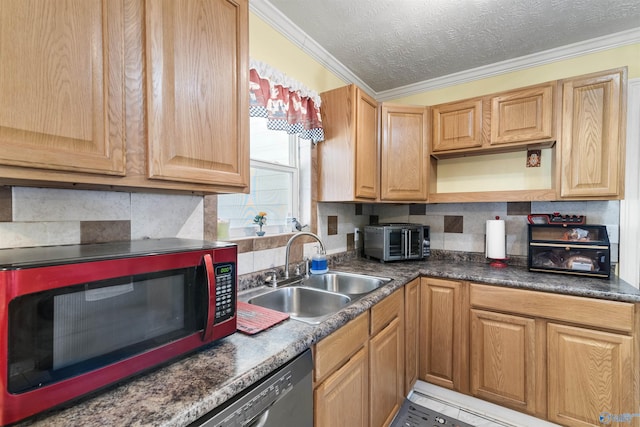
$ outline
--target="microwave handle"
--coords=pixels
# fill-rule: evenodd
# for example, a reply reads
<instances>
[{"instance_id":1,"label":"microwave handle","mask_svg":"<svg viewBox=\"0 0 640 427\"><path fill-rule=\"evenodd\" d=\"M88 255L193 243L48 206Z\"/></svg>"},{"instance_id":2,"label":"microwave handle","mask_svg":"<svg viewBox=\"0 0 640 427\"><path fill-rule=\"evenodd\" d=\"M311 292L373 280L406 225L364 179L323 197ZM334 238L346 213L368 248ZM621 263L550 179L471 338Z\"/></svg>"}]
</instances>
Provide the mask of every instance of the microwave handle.
<instances>
[{"instance_id":1,"label":"microwave handle","mask_svg":"<svg viewBox=\"0 0 640 427\"><path fill-rule=\"evenodd\" d=\"M215 317L216 297L216 292L214 275L213 262L211 254L205 254L203 257L203 261L205 268L205 274L208 306L207 311L206 322L202 336L202 340L207 342L211 340L213 333L213 329Z\"/></svg>"}]
</instances>

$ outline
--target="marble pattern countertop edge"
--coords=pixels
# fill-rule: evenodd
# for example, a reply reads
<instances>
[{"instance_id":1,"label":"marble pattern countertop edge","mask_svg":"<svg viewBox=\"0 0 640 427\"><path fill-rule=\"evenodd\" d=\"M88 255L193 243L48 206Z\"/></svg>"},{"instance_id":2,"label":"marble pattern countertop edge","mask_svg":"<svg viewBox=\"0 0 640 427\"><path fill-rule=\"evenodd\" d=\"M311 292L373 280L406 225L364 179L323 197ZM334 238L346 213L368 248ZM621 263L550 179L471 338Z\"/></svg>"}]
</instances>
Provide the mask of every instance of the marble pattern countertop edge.
<instances>
[{"instance_id":1,"label":"marble pattern countertop edge","mask_svg":"<svg viewBox=\"0 0 640 427\"><path fill-rule=\"evenodd\" d=\"M331 265L332 270L388 277L394 280L332 316L318 325L310 325L293 320L287 320L261 333L251 336L237 333L163 366L114 385L91 396L29 419L18 424L22 426L114 425L175 427L188 425L208 413L348 322L415 278L425 276L482 283L517 288L634 303L640 303L640 290L617 278L605 279L532 272L521 266L510 266L504 269L495 269L484 263L463 262L454 260L436 260L384 263L358 258L350 258Z\"/></svg>"}]
</instances>

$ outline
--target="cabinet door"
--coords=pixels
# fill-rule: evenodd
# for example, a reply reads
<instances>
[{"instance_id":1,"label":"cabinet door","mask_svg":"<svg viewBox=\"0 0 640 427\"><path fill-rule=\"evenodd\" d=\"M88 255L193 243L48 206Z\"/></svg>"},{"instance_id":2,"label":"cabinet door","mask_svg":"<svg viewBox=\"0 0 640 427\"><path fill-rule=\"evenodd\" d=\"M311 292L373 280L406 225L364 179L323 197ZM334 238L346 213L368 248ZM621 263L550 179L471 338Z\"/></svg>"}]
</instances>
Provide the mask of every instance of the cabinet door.
<instances>
[{"instance_id":1,"label":"cabinet door","mask_svg":"<svg viewBox=\"0 0 640 427\"><path fill-rule=\"evenodd\" d=\"M379 150L377 126L378 114L376 101L355 85L349 85L321 93L323 123L326 140L317 145L318 157L318 201L335 201L376 200L379 195Z\"/></svg>"},{"instance_id":2,"label":"cabinet door","mask_svg":"<svg viewBox=\"0 0 640 427\"><path fill-rule=\"evenodd\" d=\"M394 320L375 336L371 338L369 346L370 356L370 425L376 427L389 425L400 408L404 399L404 334L402 317L398 316Z\"/></svg>"},{"instance_id":3,"label":"cabinet door","mask_svg":"<svg viewBox=\"0 0 640 427\"><path fill-rule=\"evenodd\" d=\"M600 421L600 416L637 413L637 408L634 403L633 384L633 340L630 336L550 323L547 330L548 350L548 417L550 421L569 426L599 426L604 422L609 423L606 418Z\"/></svg>"},{"instance_id":4,"label":"cabinet door","mask_svg":"<svg viewBox=\"0 0 640 427\"><path fill-rule=\"evenodd\" d=\"M495 145L533 141L542 141L554 139L553 118L554 82L544 85L505 93L491 98L491 135L490 144Z\"/></svg>"},{"instance_id":5,"label":"cabinet door","mask_svg":"<svg viewBox=\"0 0 640 427\"><path fill-rule=\"evenodd\" d=\"M382 131L381 164L381 199L391 201L426 201L428 193L428 176L429 158L427 140L428 119L426 107L412 107L396 105L383 104L381 110Z\"/></svg>"},{"instance_id":6,"label":"cabinet door","mask_svg":"<svg viewBox=\"0 0 640 427\"><path fill-rule=\"evenodd\" d=\"M471 314L470 351L471 393L475 396L521 411L531 413L535 412L536 380L536 345L535 320L518 316L496 313L472 309Z\"/></svg>"},{"instance_id":7,"label":"cabinet door","mask_svg":"<svg viewBox=\"0 0 640 427\"><path fill-rule=\"evenodd\" d=\"M444 387L460 391L467 391L468 387L467 375L468 347L466 343L467 331L463 325L467 325L468 313L462 297L462 283L453 281L428 278L422 279L420 293L420 323L421 327L420 348L420 378L426 381Z\"/></svg>"},{"instance_id":8,"label":"cabinet door","mask_svg":"<svg viewBox=\"0 0 640 427\"><path fill-rule=\"evenodd\" d=\"M249 176L248 123L248 8L246 0L146 0L146 49L148 104L149 177L155 179L231 186L243 190L247 188Z\"/></svg>"},{"instance_id":9,"label":"cabinet door","mask_svg":"<svg viewBox=\"0 0 640 427\"><path fill-rule=\"evenodd\" d=\"M436 152L469 148L482 147L482 122L483 118L482 103L482 99L472 99L454 103L439 105L432 108L433 124L432 152Z\"/></svg>"},{"instance_id":10,"label":"cabinet door","mask_svg":"<svg viewBox=\"0 0 640 427\"><path fill-rule=\"evenodd\" d=\"M419 376L419 345L420 330L419 326L420 288L420 280L416 279L405 286L405 395L407 395L412 389Z\"/></svg>"},{"instance_id":11,"label":"cabinet door","mask_svg":"<svg viewBox=\"0 0 640 427\"><path fill-rule=\"evenodd\" d=\"M368 346L366 345L357 352L348 362L330 376L314 390L315 413L314 418L314 425L318 427L352 427L356 426L369 427L368 416L369 412L368 375Z\"/></svg>"},{"instance_id":12,"label":"cabinet door","mask_svg":"<svg viewBox=\"0 0 640 427\"><path fill-rule=\"evenodd\" d=\"M356 87L356 145L355 180L355 199L375 199L378 197L379 175L379 154L377 124L377 101Z\"/></svg>"},{"instance_id":13,"label":"cabinet door","mask_svg":"<svg viewBox=\"0 0 640 427\"><path fill-rule=\"evenodd\" d=\"M594 74L574 79L563 81L563 100L561 154L561 197L588 197L623 198L624 188L625 135L626 117L626 68L605 73Z\"/></svg>"},{"instance_id":14,"label":"cabinet door","mask_svg":"<svg viewBox=\"0 0 640 427\"><path fill-rule=\"evenodd\" d=\"M0 113L0 164L50 170L81 172L112 175L125 175L124 120L124 18L125 1L47 0L0 1ZM30 179L38 179L38 172L34 172Z\"/></svg>"}]
</instances>

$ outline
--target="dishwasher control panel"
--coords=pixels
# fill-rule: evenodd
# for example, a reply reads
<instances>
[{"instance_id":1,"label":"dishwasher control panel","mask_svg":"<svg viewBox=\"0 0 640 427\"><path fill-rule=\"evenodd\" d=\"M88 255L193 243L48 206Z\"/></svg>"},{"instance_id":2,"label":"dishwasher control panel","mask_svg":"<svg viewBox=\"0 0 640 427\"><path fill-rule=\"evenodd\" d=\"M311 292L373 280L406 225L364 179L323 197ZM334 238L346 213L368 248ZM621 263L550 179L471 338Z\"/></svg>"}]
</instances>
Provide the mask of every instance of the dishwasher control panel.
<instances>
[{"instance_id":1,"label":"dishwasher control panel","mask_svg":"<svg viewBox=\"0 0 640 427\"><path fill-rule=\"evenodd\" d=\"M269 385L265 384L261 389L260 394L256 395L236 409L225 418L218 423L214 423L212 427L241 427L246 425L257 419L275 402L285 393L289 392L292 388L291 377L291 372L288 371L268 381Z\"/></svg>"},{"instance_id":2,"label":"dishwasher control panel","mask_svg":"<svg viewBox=\"0 0 640 427\"><path fill-rule=\"evenodd\" d=\"M301 427L313 427L313 405L311 376L312 368L312 359L310 349L291 361L283 366L257 384L251 387L194 423L189 427L238 427L259 425L265 427L276 426L281 427L284 422L290 421Z\"/></svg>"}]
</instances>

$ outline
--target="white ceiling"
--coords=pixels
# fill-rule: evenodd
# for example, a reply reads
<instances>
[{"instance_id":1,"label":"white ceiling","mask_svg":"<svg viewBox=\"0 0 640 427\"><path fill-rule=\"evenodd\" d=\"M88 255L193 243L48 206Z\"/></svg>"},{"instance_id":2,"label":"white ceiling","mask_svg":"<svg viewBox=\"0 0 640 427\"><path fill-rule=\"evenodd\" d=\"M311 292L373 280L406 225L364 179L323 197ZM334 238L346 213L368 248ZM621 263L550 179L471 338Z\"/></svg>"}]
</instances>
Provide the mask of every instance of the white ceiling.
<instances>
[{"instance_id":1,"label":"white ceiling","mask_svg":"<svg viewBox=\"0 0 640 427\"><path fill-rule=\"evenodd\" d=\"M322 62L332 64L331 68L345 68L341 73L351 82L359 83L375 94L393 93L399 95L398 88L406 88L481 67L538 54L564 46L578 44L581 54L599 44L579 44L587 40L606 38L606 44L626 44L640 41L640 0L251 0L252 10Z\"/></svg>"}]
</instances>

